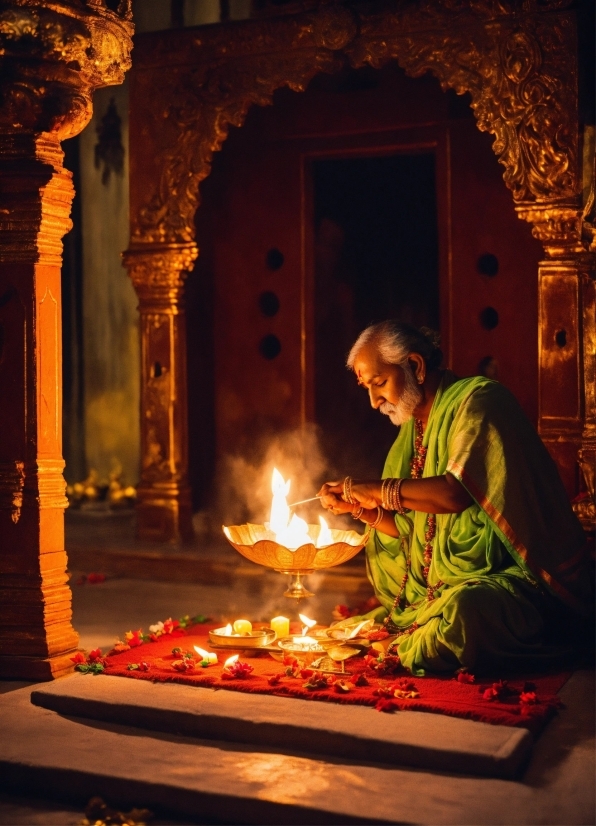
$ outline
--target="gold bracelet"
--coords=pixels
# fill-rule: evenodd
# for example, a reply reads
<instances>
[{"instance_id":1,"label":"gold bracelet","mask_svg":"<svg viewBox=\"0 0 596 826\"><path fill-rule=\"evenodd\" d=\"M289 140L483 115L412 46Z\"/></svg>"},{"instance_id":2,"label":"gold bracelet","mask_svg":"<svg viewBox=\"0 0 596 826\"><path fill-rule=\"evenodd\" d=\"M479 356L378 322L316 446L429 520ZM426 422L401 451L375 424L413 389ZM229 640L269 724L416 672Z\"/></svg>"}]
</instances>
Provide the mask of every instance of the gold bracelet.
<instances>
[{"instance_id":1,"label":"gold bracelet","mask_svg":"<svg viewBox=\"0 0 596 826\"><path fill-rule=\"evenodd\" d=\"M364 509L361 505L356 511L351 513L351 515L354 520L357 520L361 519L363 512L364 514Z\"/></svg>"},{"instance_id":2,"label":"gold bracelet","mask_svg":"<svg viewBox=\"0 0 596 826\"><path fill-rule=\"evenodd\" d=\"M346 476L343 483L343 497L346 502L352 505L358 504L358 502L352 498L352 479L350 476Z\"/></svg>"},{"instance_id":3,"label":"gold bracelet","mask_svg":"<svg viewBox=\"0 0 596 826\"><path fill-rule=\"evenodd\" d=\"M405 510L402 504L400 492L401 490L401 486L404 480L403 478L399 478L395 487L395 500L397 505L396 510L400 515L405 515Z\"/></svg>"},{"instance_id":4,"label":"gold bracelet","mask_svg":"<svg viewBox=\"0 0 596 826\"><path fill-rule=\"evenodd\" d=\"M381 488L381 505L383 509L389 510L391 509L388 497L389 492L393 479L390 477L388 477L383 480Z\"/></svg>"},{"instance_id":5,"label":"gold bracelet","mask_svg":"<svg viewBox=\"0 0 596 826\"><path fill-rule=\"evenodd\" d=\"M383 518L384 513L383 509L379 506L377 506L377 515L373 522L371 523L366 523L368 524L370 528L375 528L379 525Z\"/></svg>"}]
</instances>

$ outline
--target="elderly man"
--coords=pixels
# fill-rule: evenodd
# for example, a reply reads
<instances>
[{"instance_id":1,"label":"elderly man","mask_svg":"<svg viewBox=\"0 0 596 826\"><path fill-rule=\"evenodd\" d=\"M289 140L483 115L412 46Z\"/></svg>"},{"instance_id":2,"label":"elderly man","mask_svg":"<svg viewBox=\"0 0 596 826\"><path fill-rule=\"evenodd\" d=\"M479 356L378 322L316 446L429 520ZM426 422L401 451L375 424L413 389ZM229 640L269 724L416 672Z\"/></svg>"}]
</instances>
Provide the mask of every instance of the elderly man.
<instances>
[{"instance_id":1,"label":"elderly man","mask_svg":"<svg viewBox=\"0 0 596 826\"><path fill-rule=\"evenodd\" d=\"M462 667L485 669L548 660L564 652L576 621L590 610L590 578L586 574L585 537L569 503L552 459L511 393L500 384L482 376L458 380L452 372L440 369L442 355L432 332L389 320L366 328L349 353L348 364L368 393L372 405L401 429L387 457L382 480L329 482L320 489L322 505L337 514L348 512L373 528L366 550L368 572L381 606L371 614L396 638L391 649L413 674L452 671Z\"/></svg>"}]
</instances>

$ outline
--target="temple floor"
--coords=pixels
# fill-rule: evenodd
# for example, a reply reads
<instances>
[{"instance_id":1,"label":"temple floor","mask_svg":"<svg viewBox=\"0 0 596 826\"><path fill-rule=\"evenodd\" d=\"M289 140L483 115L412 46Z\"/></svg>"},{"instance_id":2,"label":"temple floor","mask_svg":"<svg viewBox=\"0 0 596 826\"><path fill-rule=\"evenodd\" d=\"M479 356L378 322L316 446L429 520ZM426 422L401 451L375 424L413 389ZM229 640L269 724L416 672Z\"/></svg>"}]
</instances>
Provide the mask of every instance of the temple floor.
<instances>
[{"instance_id":1,"label":"temple floor","mask_svg":"<svg viewBox=\"0 0 596 826\"><path fill-rule=\"evenodd\" d=\"M143 805L158 812L156 823L352 823L489 824L594 824L594 681L592 670L577 671L560 692L565 705L534 744L529 760L520 765L515 776L474 776L458 769L458 760L477 751L480 761L498 763L509 749L512 754L510 734L521 730L489 727L482 723L408 711L386 716L371 709L147 683L113 677L74 676L49 684L0 683L0 716L4 733L0 741L0 824L79 824L86 800L97 793L120 810ZM274 572L232 572L237 559L223 547L204 552L202 559L228 566L218 583L209 585L187 570L182 581L155 580L113 574L104 582L79 584L83 574L103 571L97 566L73 569L73 624L81 635L81 648L108 647L126 631L171 617L200 613L221 617L269 618L278 613L292 613L283 594L285 579ZM181 734L179 724L154 723L152 716L175 706L181 714L197 714L194 697L207 697L213 713L227 715L226 732L209 738ZM359 572L312 583L317 594L300 608L324 622L337 602L353 603ZM312 714L320 716L317 754L294 749L290 741L274 747L270 736L259 739L259 722L291 727L313 727ZM414 738L428 749L429 766L407 760L407 748L398 764L367 756L365 741L384 738L400 749ZM136 548L128 527L120 533L131 559L153 553L165 567L193 550ZM116 553L117 548L106 539L108 531L81 530L78 541L85 552ZM325 732L362 733L362 748L338 753L337 746L325 749ZM234 742L233 714L246 727L248 720L256 723L252 741ZM147 715L145 724L128 725L125 714L134 703ZM441 749L454 762L451 772L431 767ZM39 693L45 706L31 704L32 690ZM78 559L71 535L71 563Z\"/></svg>"}]
</instances>

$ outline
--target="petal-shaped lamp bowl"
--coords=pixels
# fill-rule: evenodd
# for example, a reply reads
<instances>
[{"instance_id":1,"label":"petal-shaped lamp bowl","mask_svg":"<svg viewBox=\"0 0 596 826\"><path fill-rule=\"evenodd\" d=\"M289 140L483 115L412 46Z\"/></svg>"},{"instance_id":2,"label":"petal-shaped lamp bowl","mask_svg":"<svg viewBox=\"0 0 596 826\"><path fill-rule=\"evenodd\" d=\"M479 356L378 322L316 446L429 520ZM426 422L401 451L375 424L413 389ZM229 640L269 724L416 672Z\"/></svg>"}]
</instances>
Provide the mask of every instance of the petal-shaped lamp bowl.
<instances>
[{"instance_id":1,"label":"petal-shaped lamp bowl","mask_svg":"<svg viewBox=\"0 0 596 826\"><path fill-rule=\"evenodd\" d=\"M365 545L368 539L368 533L361 535L354 531L331 530L333 543L319 548L312 542L301 546L293 551L275 541L271 532L262 525L248 524L224 528L224 533L234 548L242 555L253 562L286 574L294 575L294 582L285 595L298 599L311 595L300 582L300 576L342 564L355 556ZM310 535L317 537L320 527L310 525L309 530Z\"/></svg>"}]
</instances>

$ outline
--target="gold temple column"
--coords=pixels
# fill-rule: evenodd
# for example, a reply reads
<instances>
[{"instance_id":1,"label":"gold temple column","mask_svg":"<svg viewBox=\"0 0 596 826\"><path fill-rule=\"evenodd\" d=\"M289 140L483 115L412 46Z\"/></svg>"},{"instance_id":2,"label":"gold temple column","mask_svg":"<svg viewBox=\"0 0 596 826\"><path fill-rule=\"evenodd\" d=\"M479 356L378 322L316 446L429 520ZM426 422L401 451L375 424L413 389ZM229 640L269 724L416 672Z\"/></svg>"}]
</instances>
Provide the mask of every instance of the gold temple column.
<instances>
[{"instance_id":1,"label":"gold temple column","mask_svg":"<svg viewBox=\"0 0 596 826\"><path fill-rule=\"evenodd\" d=\"M186 316L184 302L184 282L198 254L196 244L191 243L134 245L123 256L139 299L141 338L141 476L137 494L137 537L153 541L177 541L192 538L192 520L191 493L188 477L187 375L186 360Z\"/></svg>"},{"instance_id":2,"label":"gold temple column","mask_svg":"<svg viewBox=\"0 0 596 826\"><path fill-rule=\"evenodd\" d=\"M79 641L71 625L71 594L67 581L63 514L67 504L63 474L61 406L61 276L62 236L71 228L70 209L74 193L71 173L64 169L60 140L77 134L91 118L91 93L99 86L120 83L129 64L132 28L129 5L122 2L118 13L110 11L98 0L90 1L86 7L74 2L14 2L0 5L1 100L0 125L0 385L1 411L0 444L0 677L43 680L64 674L73 667L70 659Z\"/></svg>"},{"instance_id":3,"label":"gold temple column","mask_svg":"<svg viewBox=\"0 0 596 826\"><path fill-rule=\"evenodd\" d=\"M574 497L581 483L593 497L594 471L596 464L596 255L586 235L582 209L576 203L518 206L519 215L534 224L533 235L543 242L547 258L539 264L539 433L556 461L569 494ZM594 530L594 503L587 502L577 512L587 529Z\"/></svg>"}]
</instances>

